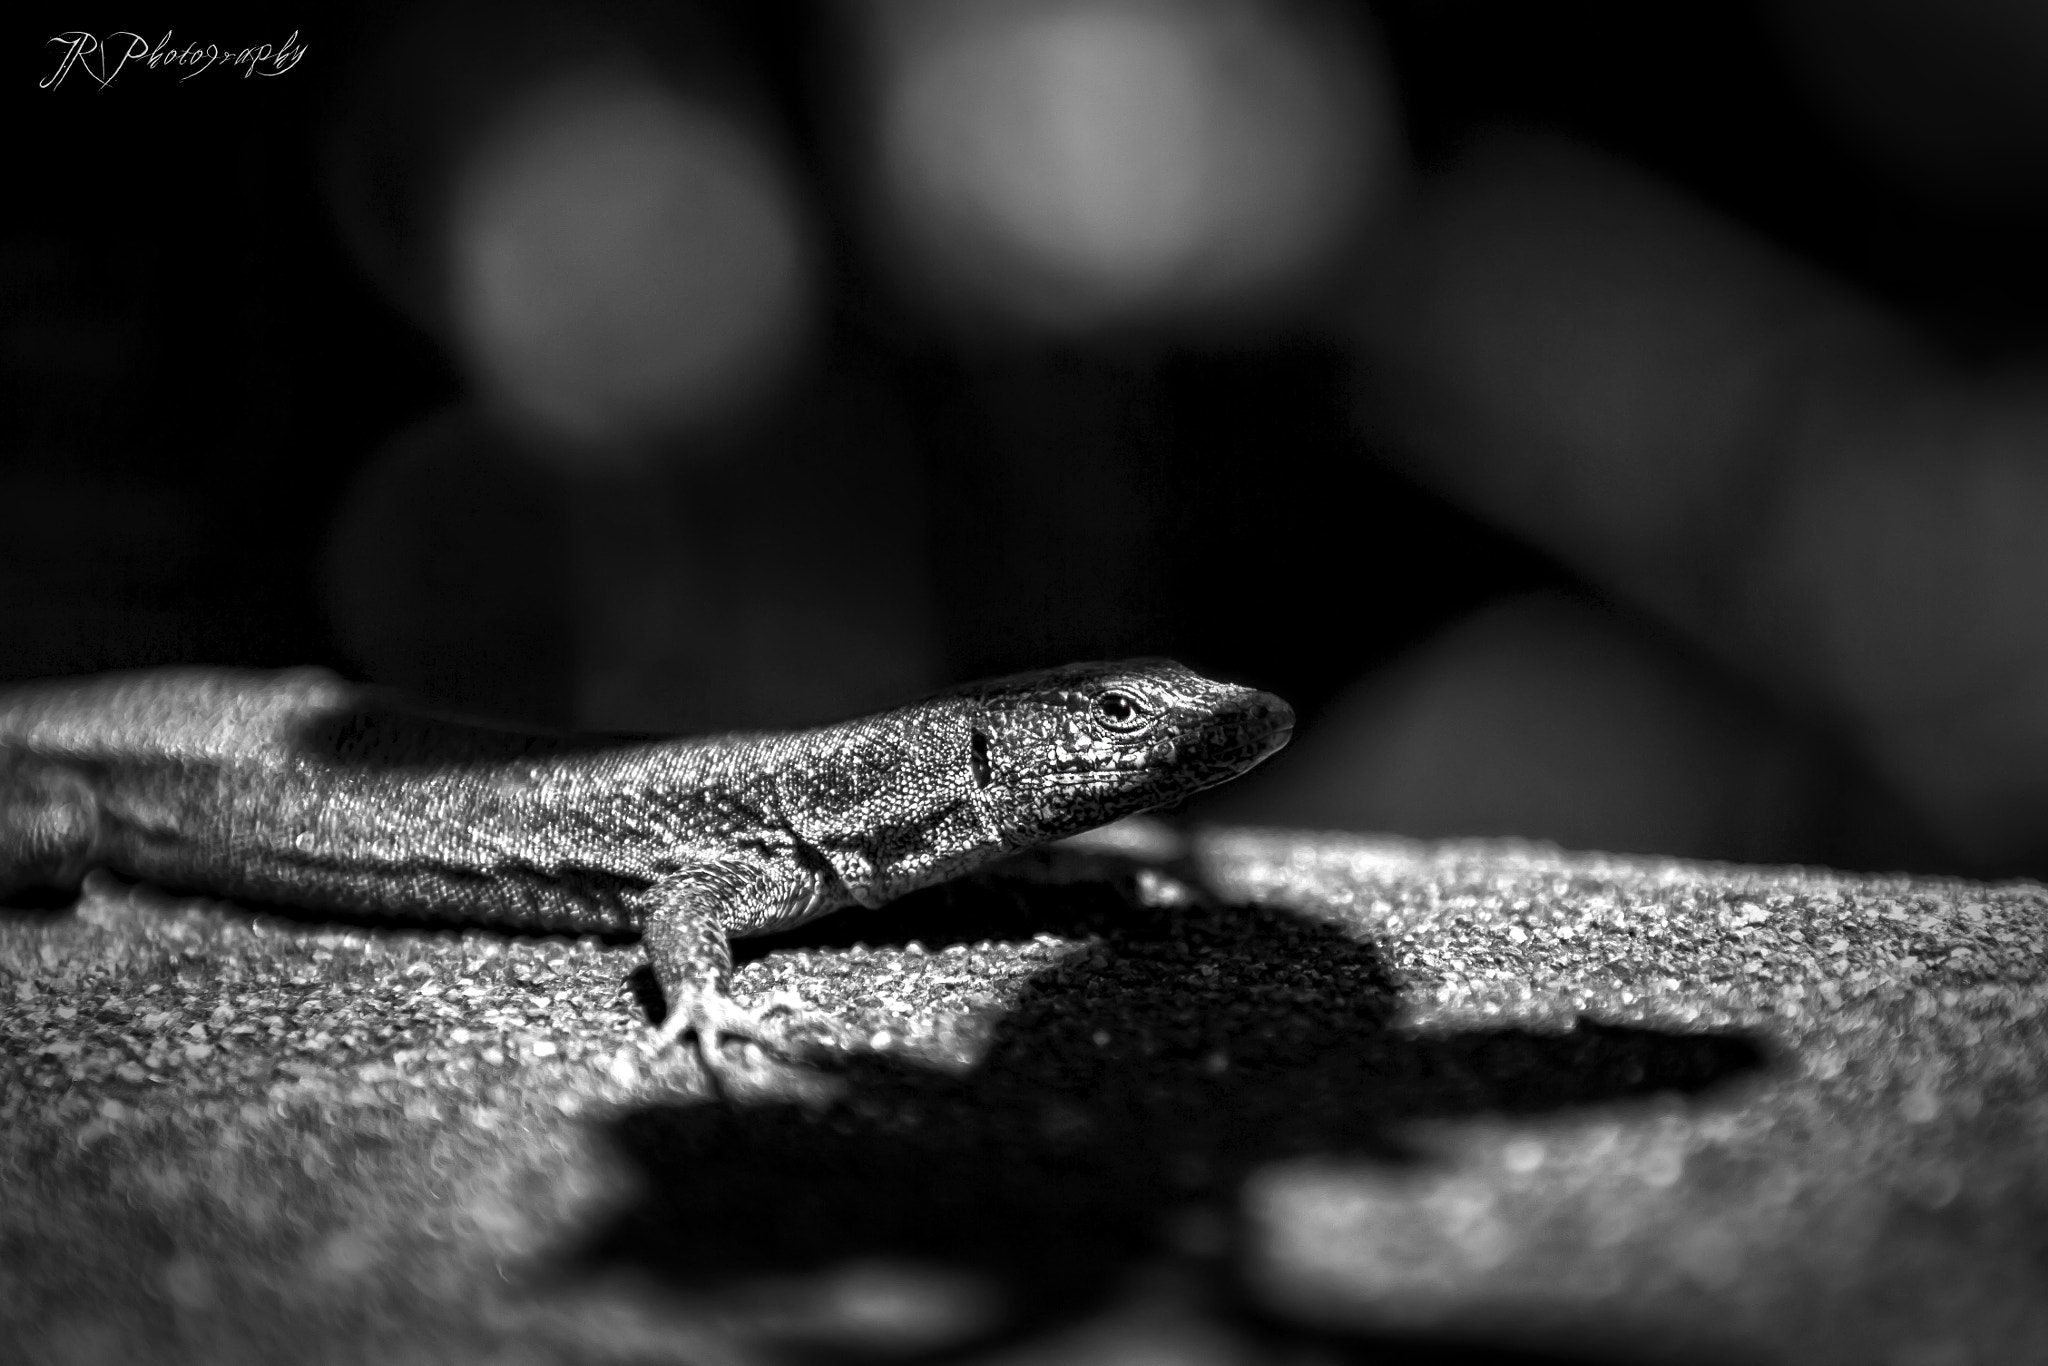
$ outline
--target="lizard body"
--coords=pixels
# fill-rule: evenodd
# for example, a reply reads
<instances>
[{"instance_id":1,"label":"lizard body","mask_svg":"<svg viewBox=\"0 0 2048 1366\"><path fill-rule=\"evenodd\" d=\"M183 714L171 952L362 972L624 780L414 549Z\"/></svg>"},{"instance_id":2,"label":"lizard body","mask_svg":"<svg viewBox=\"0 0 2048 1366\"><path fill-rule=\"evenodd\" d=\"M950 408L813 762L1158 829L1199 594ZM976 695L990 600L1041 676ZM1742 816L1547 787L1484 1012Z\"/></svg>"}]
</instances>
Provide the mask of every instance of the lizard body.
<instances>
[{"instance_id":1,"label":"lizard body","mask_svg":"<svg viewBox=\"0 0 2048 1366\"><path fill-rule=\"evenodd\" d=\"M1283 701L1256 690L1210 681L1168 660L1077 665L974 684L858 720L802 730L668 740L522 732L435 714L313 668L275 673L180 668L25 685L0 692L0 895L34 885L70 889L94 866L174 889L323 910L558 932L640 932L670 1009L663 1039L694 1031L701 1057L717 1073L726 1037L774 1045L783 1035L730 999L730 938L782 929L851 904L874 905L1026 848L1174 802L1245 771L1285 745L1294 717Z\"/></svg>"}]
</instances>

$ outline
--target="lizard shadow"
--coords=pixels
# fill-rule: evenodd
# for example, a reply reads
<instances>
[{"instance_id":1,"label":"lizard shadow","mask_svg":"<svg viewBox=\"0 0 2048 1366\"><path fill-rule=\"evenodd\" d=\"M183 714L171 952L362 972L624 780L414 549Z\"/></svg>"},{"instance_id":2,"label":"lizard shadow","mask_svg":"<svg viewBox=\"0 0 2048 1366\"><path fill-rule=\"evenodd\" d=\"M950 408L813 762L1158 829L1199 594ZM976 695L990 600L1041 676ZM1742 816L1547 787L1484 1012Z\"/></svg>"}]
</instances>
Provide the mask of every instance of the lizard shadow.
<instances>
[{"instance_id":1,"label":"lizard shadow","mask_svg":"<svg viewBox=\"0 0 2048 1366\"><path fill-rule=\"evenodd\" d=\"M1767 1064L1759 1041L1734 1033L1685 1034L1582 1020L1563 1033L1510 1028L1423 1033L1393 1027L1399 989L1372 943L1287 912L1242 906L1146 907L1097 884L1039 887L988 881L943 888L803 934L812 947L891 938L936 945L1049 931L1094 941L1028 983L970 1071L953 1075L884 1053L845 1058L843 1099L819 1109L790 1104L648 1105L611 1120L606 1136L636 1176L641 1195L576 1250L571 1261L587 1270L630 1268L662 1283L697 1291L827 1275L850 1264L941 1267L992 1289L1001 1306L969 1346L888 1354L939 1359L1001 1340L1035 1340L1089 1318L1146 1277L1197 1287L1204 1314L1236 1334L1330 1358L1432 1359L1446 1344L1310 1331L1272 1318L1252 1303L1235 1272L1247 1247L1239 1191L1255 1170L1288 1158L1333 1157L1409 1167L1431 1160L1404 1135L1415 1120L1540 1113L1720 1087ZM1496 1343L1462 1357L1504 1363L1567 1360Z\"/></svg>"}]
</instances>

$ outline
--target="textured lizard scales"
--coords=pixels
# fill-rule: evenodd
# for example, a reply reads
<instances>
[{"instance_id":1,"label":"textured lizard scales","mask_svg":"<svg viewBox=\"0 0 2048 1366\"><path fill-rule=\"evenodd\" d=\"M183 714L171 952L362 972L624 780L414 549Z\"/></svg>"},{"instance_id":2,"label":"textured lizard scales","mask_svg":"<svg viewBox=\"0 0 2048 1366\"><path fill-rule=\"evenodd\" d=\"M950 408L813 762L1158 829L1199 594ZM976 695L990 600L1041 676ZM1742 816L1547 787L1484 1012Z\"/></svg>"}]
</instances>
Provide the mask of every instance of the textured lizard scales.
<instances>
[{"instance_id":1,"label":"textured lizard scales","mask_svg":"<svg viewBox=\"0 0 2048 1366\"><path fill-rule=\"evenodd\" d=\"M875 905L1016 851L1168 804L1246 771L1286 743L1294 717L1284 702L1263 692L1209 680L1167 660L1078 665L984 682L854 721L804 730L657 740L536 734L435 715L322 671L162 670L24 685L0 693L0 896L31 887L72 888L94 866L173 889L350 913L562 932L640 932L670 1008L664 1038L692 1030L707 1065L723 1068L721 1042L735 1036L774 1046L789 1033L731 1001L729 938L783 929L846 905Z\"/></svg>"}]
</instances>

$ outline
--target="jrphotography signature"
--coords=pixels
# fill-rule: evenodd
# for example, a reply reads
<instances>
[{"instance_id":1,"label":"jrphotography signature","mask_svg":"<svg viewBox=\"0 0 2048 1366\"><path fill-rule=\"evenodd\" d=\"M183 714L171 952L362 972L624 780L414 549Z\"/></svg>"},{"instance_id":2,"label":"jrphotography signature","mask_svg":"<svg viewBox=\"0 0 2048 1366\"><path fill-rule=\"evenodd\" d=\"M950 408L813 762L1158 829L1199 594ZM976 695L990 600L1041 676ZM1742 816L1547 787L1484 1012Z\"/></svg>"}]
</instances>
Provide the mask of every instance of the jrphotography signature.
<instances>
[{"instance_id":1,"label":"jrphotography signature","mask_svg":"<svg viewBox=\"0 0 2048 1366\"><path fill-rule=\"evenodd\" d=\"M133 62L151 70L178 71L181 83L214 68L240 69L241 76L277 77L293 69L309 50L296 29L281 45L263 44L241 48L196 42L174 47L173 33L168 31L153 45L144 35L124 30L107 35L105 39L86 31L69 31L50 38L47 42L63 49L56 68L38 82L40 89L56 89L76 69L105 89Z\"/></svg>"}]
</instances>

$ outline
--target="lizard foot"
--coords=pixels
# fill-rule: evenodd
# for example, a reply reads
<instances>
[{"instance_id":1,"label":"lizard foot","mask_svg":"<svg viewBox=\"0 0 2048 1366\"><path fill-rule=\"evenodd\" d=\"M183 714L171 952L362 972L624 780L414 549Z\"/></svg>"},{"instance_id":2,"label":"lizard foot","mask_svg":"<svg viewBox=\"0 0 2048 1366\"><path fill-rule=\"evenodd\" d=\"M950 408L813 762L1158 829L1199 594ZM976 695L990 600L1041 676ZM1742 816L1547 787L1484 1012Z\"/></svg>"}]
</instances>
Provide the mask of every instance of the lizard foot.
<instances>
[{"instance_id":1,"label":"lizard foot","mask_svg":"<svg viewBox=\"0 0 2048 1366\"><path fill-rule=\"evenodd\" d=\"M792 993L778 993L756 1007L745 1007L723 993L706 991L673 1004L656 1037L656 1051L665 1052L686 1034L693 1037L697 1057L716 1089L729 1094L776 1088L778 1084L806 1075L806 1071L790 1065L802 1055L831 1047L841 1033L836 1023L812 1011Z\"/></svg>"}]
</instances>

